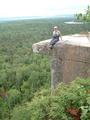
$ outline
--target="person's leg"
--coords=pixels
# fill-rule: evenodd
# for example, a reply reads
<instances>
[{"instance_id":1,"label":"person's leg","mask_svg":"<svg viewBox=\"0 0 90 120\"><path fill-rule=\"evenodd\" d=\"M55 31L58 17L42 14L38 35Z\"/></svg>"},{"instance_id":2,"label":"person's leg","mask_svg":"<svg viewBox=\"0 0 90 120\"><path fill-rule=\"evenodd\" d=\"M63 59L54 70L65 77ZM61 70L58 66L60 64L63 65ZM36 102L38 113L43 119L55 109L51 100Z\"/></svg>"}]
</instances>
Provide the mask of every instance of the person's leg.
<instances>
[{"instance_id":1,"label":"person's leg","mask_svg":"<svg viewBox=\"0 0 90 120\"><path fill-rule=\"evenodd\" d=\"M52 49L54 45L55 41L54 43L55 40L53 38L50 42L49 47Z\"/></svg>"},{"instance_id":2,"label":"person's leg","mask_svg":"<svg viewBox=\"0 0 90 120\"><path fill-rule=\"evenodd\" d=\"M52 50L53 46L57 43L56 42L60 41L56 39L52 39L50 42L50 46L49 46Z\"/></svg>"},{"instance_id":3,"label":"person's leg","mask_svg":"<svg viewBox=\"0 0 90 120\"><path fill-rule=\"evenodd\" d=\"M52 39L50 43L50 45L54 45L55 41L55 39Z\"/></svg>"}]
</instances>

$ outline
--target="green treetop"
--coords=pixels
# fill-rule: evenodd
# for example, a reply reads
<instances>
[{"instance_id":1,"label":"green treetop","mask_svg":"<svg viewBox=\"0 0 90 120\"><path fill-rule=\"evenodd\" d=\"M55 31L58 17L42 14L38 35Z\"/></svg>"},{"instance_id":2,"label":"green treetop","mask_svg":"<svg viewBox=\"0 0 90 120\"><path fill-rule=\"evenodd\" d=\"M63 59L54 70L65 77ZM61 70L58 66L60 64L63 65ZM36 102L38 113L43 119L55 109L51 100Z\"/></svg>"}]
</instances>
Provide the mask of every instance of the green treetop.
<instances>
[{"instance_id":1,"label":"green treetop","mask_svg":"<svg viewBox=\"0 0 90 120\"><path fill-rule=\"evenodd\" d=\"M76 14L76 18L79 22L80 21L90 22L90 6L88 6L85 12L85 14L80 13Z\"/></svg>"}]
</instances>

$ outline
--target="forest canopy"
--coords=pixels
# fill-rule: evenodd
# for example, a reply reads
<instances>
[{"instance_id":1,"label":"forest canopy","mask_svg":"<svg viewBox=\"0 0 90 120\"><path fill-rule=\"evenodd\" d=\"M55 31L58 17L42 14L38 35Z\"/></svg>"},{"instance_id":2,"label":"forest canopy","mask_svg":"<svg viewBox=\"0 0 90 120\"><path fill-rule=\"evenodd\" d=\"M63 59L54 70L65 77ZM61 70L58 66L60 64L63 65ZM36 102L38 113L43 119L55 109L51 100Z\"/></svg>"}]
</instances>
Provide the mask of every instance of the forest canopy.
<instances>
[{"instance_id":1,"label":"forest canopy","mask_svg":"<svg viewBox=\"0 0 90 120\"><path fill-rule=\"evenodd\" d=\"M65 105L67 105L67 101L74 102L76 107L81 106L83 114L82 115L83 120L88 119L87 118L88 110L90 114L90 108L89 106L86 110L85 107L87 107L82 105L90 105L90 97L88 98L85 96L88 94L82 94L85 89L82 89L82 85L76 84L72 85L71 84L72 88L68 88L63 85L56 89L56 96L50 96L50 65L48 56L44 56L39 54L33 54L32 49L32 44L42 40L50 39L52 35L52 30L53 26L58 25L62 34L62 35L79 33L85 31L90 31L90 25L89 23L85 24L66 24L65 22L74 20L72 19L74 18L50 18L52 19L47 18L49 19L28 20L16 21L12 21L1 23L0 24L0 120L57 120L61 119L72 120L70 116L63 112L65 109ZM86 114L86 118L84 119L84 111L87 110ZM79 86L81 91L76 91L78 88ZM66 88L68 90L70 94L66 91L65 92ZM77 104L76 101L80 101ZM89 102L86 104L87 100ZM87 82L90 83L90 80ZM71 119L66 119L66 118L70 118ZM87 80L82 80L85 81ZM61 96L60 94L61 91ZM80 96L79 98L77 97Z\"/></svg>"}]
</instances>

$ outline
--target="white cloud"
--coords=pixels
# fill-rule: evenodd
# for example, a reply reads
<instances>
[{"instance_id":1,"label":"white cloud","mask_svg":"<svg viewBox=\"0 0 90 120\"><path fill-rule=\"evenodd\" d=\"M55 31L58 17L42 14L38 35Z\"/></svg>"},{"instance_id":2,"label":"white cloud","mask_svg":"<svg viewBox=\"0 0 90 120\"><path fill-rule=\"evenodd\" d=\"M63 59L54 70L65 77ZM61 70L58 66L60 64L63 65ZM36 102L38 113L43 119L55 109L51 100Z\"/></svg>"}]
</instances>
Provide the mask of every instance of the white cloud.
<instances>
[{"instance_id":1,"label":"white cloud","mask_svg":"<svg viewBox=\"0 0 90 120\"><path fill-rule=\"evenodd\" d=\"M90 0L61 0L63 1L59 0L0 0L0 17L8 17L23 16L38 16L36 15L41 16L46 15L50 16L49 15L59 14L63 14L74 13L80 9L81 9L85 8L89 3L90 5Z\"/></svg>"}]
</instances>

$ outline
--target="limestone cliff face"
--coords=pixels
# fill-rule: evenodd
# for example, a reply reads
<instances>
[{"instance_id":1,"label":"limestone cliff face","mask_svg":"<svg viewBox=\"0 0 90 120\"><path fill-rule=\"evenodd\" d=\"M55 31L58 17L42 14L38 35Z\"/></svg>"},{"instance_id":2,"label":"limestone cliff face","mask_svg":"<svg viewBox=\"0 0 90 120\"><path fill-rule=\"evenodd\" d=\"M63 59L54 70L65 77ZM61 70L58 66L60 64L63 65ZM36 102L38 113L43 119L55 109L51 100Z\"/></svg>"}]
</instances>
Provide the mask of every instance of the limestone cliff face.
<instances>
[{"instance_id":1,"label":"limestone cliff face","mask_svg":"<svg viewBox=\"0 0 90 120\"><path fill-rule=\"evenodd\" d=\"M58 42L51 51L50 47L49 49L49 44L50 40L41 41L41 42L33 44L32 49L33 47L33 52L41 53L42 54L46 54L50 56L51 62L51 85L52 89L56 87L58 83L63 81L63 82L67 83L75 79L77 78L75 77L81 77L85 78L90 77L90 43L89 39L85 36L83 36L76 34L78 35L63 36L62 38L63 40Z\"/></svg>"}]
</instances>

